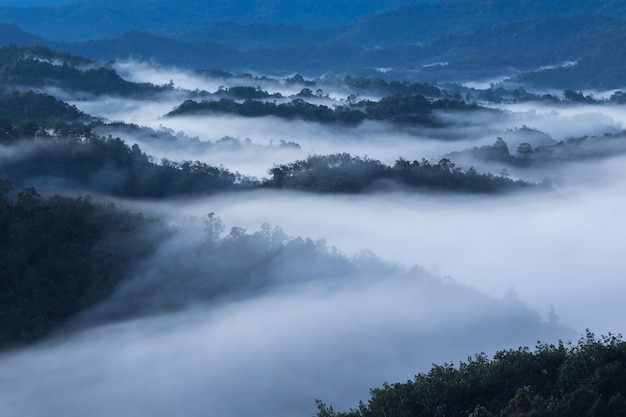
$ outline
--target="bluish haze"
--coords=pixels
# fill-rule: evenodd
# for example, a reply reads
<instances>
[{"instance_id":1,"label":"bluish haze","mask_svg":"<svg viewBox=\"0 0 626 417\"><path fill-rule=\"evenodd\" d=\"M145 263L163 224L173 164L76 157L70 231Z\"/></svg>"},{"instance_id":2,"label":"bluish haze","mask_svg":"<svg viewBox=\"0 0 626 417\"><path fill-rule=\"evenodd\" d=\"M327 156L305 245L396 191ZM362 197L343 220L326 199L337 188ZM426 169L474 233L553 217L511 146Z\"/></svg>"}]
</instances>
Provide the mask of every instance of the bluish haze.
<instances>
[{"instance_id":1,"label":"bluish haze","mask_svg":"<svg viewBox=\"0 0 626 417\"><path fill-rule=\"evenodd\" d=\"M64 58L19 57L16 64L28 62L14 78L34 82L6 83L5 89L42 91L93 117L93 135L119 137L118 149L128 144L131 161L164 165L193 160L259 180L254 187L146 198L111 192L95 186L127 180L115 167L115 152L82 187L56 172L26 178L43 194L91 195L90 199L161 220L135 237L153 249L125 271L107 296L68 319L41 341L0 354L0 416L143 416L289 417L314 415L316 397L342 410L367 399L369 388L406 380L438 363L455 363L477 353L576 339L588 328L597 333L625 333L623 238L625 234L626 168L625 62L614 49L626 39L626 7L623 1L555 0L424 1L407 5L401 0L324 1L98 1L47 8L67 1L3 1L0 5L20 7L0 10L0 29L0 43L41 44L60 51L80 54L101 62L78 61L79 75L97 69L102 84L57 78ZM458 169L544 184L509 193L489 193L409 187L386 179L359 193L323 193L271 187L272 168L316 156L342 153L374 159L390 167L415 160L427 167L449 157ZM187 100L220 100L233 87L250 87L274 105L299 100L333 109L363 100L375 103L392 94L383 88L359 86L383 80L430 82L449 105L429 113L437 124L371 118L357 124L325 123L292 117L242 115L229 111L165 116ZM55 129L49 126L26 139L0 141L0 173L17 160L27 172L35 154L45 162L45 153L64 141L43 135ZM542 163L523 164L518 147L546 156ZM75 149L89 142L89 134L78 130ZM36 67L47 63L50 73L38 76ZM125 82L154 84L142 90ZM108 82L120 88L106 91Z\"/></svg>"}]
</instances>

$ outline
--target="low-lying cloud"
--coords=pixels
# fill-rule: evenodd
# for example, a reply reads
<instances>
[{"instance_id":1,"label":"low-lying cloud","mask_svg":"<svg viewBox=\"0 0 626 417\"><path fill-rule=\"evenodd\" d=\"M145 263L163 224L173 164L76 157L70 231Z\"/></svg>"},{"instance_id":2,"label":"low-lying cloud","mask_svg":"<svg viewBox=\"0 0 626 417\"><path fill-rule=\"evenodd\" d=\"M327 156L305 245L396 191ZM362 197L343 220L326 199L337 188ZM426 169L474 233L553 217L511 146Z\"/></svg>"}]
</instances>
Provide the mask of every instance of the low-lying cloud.
<instances>
[{"instance_id":1,"label":"low-lying cloud","mask_svg":"<svg viewBox=\"0 0 626 417\"><path fill-rule=\"evenodd\" d=\"M69 416L94 415L166 416L176 414L199 416L209 413L222 416L289 416L314 414L314 398L321 398L343 410L367 397L368 389L387 381L403 381L429 369L431 363L458 360L480 351L492 353L497 349L573 335L567 329L545 322L517 300L500 301L454 283L432 277L417 269L411 273L402 268L384 264L367 254L350 261L357 276L339 274L340 268L327 270L316 279L295 285L276 283L267 291L216 303L196 301L177 311L100 326L80 333L61 334L50 342L0 357L2 397L0 409L6 415L35 416L49 414ZM139 277L147 267L166 263L179 256L179 261L212 262L190 245L180 245L185 235L167 243L167 256L156 256L136 272ZM283 259L281 270L306 273L307 264L289 265L314 254L305 249L302 254ZM124 301L128 291L123 287L95 311L96 316L86 313L84 321L94 320L102 307L114 308ZM170 275L183 288L193 289L202 276L183 278ZM373 268L358 268L360 262L369 263ZM393 273L381 276L376 273L382 269ZM313 265L313 269L325 270L324 265Z\"/></svg>"},{"instance_id":2,"label":"low-lying cloud","mask_svg":"<svg viewBox=\"0 0 626 417\"><path fill-rule=\"evenodd\" d=\"M401 191L346 196L260 191L161 202L117 200L120 205L180 224L214 211L226 226L257 230L265 221L296 237L295 252L279 253L255 265L250 254L268 247L250 247L212 252L194 220L161 245L155 256L145 260L109 299L77 318L49 341L0 356L0 413L36 417L47 414L71 416L94 415L168 416L172 415L271 416L313 415L315 397L343 410L368 397L368 389L387 381L403 381L439 362L457 361L475 353L575 337L566 327L582 332L587 327L596 333L624 332L622 295L626 289L621 242L626 232L622 210L625 203L624 156L544 167L540 175L565 177L562 187L551 191L495 196L432 194ZM527 126L555 140L621 131L626 121L618 109L608 106L575 106L506 105L503 113L446 114L450 127L441 129L399 128L371 121L356 127L340 127L268 117L253 119L217 115L161 118L188 94L176 90L158 100L131 100L103 96L73 103L91 115L182 133L179 148L163 146L139 135L122 137L130 144L137 143L158 158L199 160L260 177L274 164L285 163L311 155L341 152L370 156L390 165L397 157L436 159L452 151L493 143L498 136L522 137L515 129ZM215 80L202 80L193 74L153 68L147 64L127 63L116 66L127 78L158 83L167 79L184 88L213 89ZM203 147L202 142L217 142L226 136L252 141L251 147ZM279 140L298 142L300 150L274 148ZM15 148L1 148L2 158L14 158ZM228 277L244 278L245 287L233 286ZM215 271L222 271L220 287L213 290ZM413 265L423 265L430 273L408 270ZM553 307L562 326L547 316ZM337 263L317 262L329 253ZM315 241L323 239L339 253ZM362 253L365 248L382 259Z\"/></svg>"}]
</instances>

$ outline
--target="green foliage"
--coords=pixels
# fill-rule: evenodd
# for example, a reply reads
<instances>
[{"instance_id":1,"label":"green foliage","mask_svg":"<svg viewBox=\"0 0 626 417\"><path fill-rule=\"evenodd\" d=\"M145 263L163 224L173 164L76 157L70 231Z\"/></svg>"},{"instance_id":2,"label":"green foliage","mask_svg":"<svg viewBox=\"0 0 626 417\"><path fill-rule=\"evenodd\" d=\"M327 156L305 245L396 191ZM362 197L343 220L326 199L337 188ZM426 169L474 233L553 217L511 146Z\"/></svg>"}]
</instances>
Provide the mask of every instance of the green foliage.
<instances>
[{"instance_id":1,"label":"green foliage","mask_svg":"<svg viewBox=\"0 0 626 417\"><path fill-rule=\"evenodd\" d=\"M468 105L464 101L456 99L441 99L433 100L420 95L405 96L397 95L383 99L378 102L362 101L356 104L332 107L308 103L301 98L296 98L287 103L278 104L271 102L246 99L242 104L231 99L223 98L217 101L201 101L187 100L170 112L167 116L174 116L204 113L228 113L248 117L273 116L286 119L299 118L305 120L328 124L334 123L348 125L356 125L365 120L379 120L394 123L423 125L437 127L442 125L433 112L437 110L472 111L480 108L475 105ZM314 93L309 89L304 89L297 97L309 97Z\"/></svg>"},{"instance_id":2,"label":"green foliage","mask_svg":"<svg viewBox=\"0 0 626 417\"><path fill-rule=\"evenodd\" d=\"M40 178L47 178L47 182L61 182L67 186L120 196L133 197L153 197L158 198L177 195L205 194L218 191L242 189L247 189L255 184L254 180L232 173L224 168L211 166L201 162L184 161L177 162L164 159L158 163L144 153L136 144L131 147L119 138L105 137L93 133L89 127L81 124L75 125L57 124L51 134L42 128L38 129L47 140L34 142L36 146L32 146L29 151L16 158L9 159L0 166L0 173L17 185L25 186Z\"/></svg>"},{"instance_id":3,"label":"green foliage","mask_svg":"<svg viewBox=\"0 0 626 417\"><path fill-rule=\"evenodd\" d=\"M144 153L136 144L130 148L122 139L97 135L88 125L56 123L54 127L46 129L41 125L33 124L35 140L28 141L32 146L18 157L9 159L0 166L0 173L20 187L36 184L56 183L68 187L119 196L161 198L170 196L206 194L225 191L245 190L260 187L292 189L310 192L337 193L355 193L400 186L416 189L461 192L491 193L530 187L530 183L512 180L503 175L479 174L473 167L464 172L446 157L434 165L425 160L410 162L401 158L392 167L370 158L354 157L348 154L316 155L285 165L274 166L269 172L271 177L262 183L254 179L200 162L162 160L158 162ZM12 142L21 141L19 132L10 123L5 130L12 130L5 136ZM171 133L161 132L167 138L172 138ZM298 146L285 143L280 146ZM121 126L132 130L134 126ZM0 135L3 126L0 122Z\"/></svg>"},{"instance_id":4,"label":"green foliage","mask_svg":"<svg viewBox=\"0 0 626 417\"><path fill-rule=\"evenodd\" d=\"M29 91L27 92L14 92L10 94L0 94L0 143L13 141L25 137L38 137L47 135L47 129L66 123L77 123L87 120L88 116L76 108L56 99L50 95Z\"/></svg>"},{"instance_id":5,"label":"green foliage","mask_svg":"<svg viewBox=\"0 0 626 417\"><path fill-rule=\"evenodd\" d=\"M343 192L353 193L362 191L376 180L384 178L389 168L378 161L367 158L353 157L346 153L323 156L316 155L287 165L276 166L270 170L272 177L266 185L279 188L286 188L317 192Z\"/></svg>"},{"instance_id":6,"label":"green foliage","mask_svg":"<svg viewBox=\"0 0 626 417\"><path fill-rule=\"evenodd\" d=\"M40 46L30 47L21 47L13 45L0 48L0 84L19 87L38 87L51 86L58 87L73 91L87 92L97 94L142 95L161 91L168 87L157 87L151 84L139 84L127 81L121 78L113 69L98 65L94 62L82 58L56 52Z\"/></svg>"},{"instance_id":7,"label":"green foliage","mask_svg":"<svg viewBox=\"0 0 626 417\"><path fill-rule=\"evenodd\" d=\"M271 178L263 184L269 187L328 193L357 193L379 188L389 188L389 183L419 189L464 192L490 193L522 188L533 185L522 181L514 181L503 176L494 176L490 174L478 174L473 168L464 172L448 159L443 159L434 165L425 160L410 162L401 158L391 168L374 159L357 157L345 153L322 156L318 155L310 156L305 160L297 161L291 164L274 166L270 171Z\"/></svg>"},{"instance_id":8,"label":"green foliage","mask_svg":"<svg viewBox=\"0 0 626 417\"><path fill-rule=\"evenodd\" d=\"M299 98L294 99L287 103L278 104L248 99L241 104L231 99L223 98L217 101L204 101L198 102L188 99L166 116L173 116L203 113L224 113L237 114L246 117L274 116L286 119L299 118L305 120L326 123L359 124L365 117L362 111L339 107L332 109L326 106L311 104Z\"/></svg>"},{"instance_id":9,"label":"green foliage","mask_svg":"<svg viewBox=\"0 0 626 417\"><path fill-rule=\"evenodd\" d=\"M609 335L596 339L593 333L587 331L586 335L574 346L538 344L532 353L528 348L500 351L490 360L483 354L462 362L456 367L451 364L436 365L426 374L418 374L414 380L373 389L368 404L361 404L358 410L343 413L318 405L318 417L326 416L339 417L355 416L366 417L409 416L432 417L464 416L479 417L546 417L617 416L626 413L624 366L626 362L626 344L619 335Z\"/></svg>"},{"instance_id":10,"label":"green foliage","mask_svg":"<svg viewBox=\"0 0 626 417\"><path fill-rule=\"evenodd\" d=\"M28 342L41 338L78 312L106 298L120 281L122 276L133 264L136 257L145 256L154 248L152 243L139 239L138 232L154 222L141 217L122 212L113 207L94 204L88 197L41 197L33 187L20 191L14 200L7 197L6 192L0 195L0 266L0 346L4 347ZM9 184L3 181L2 190L7 190Z\"/></svg>"}]
</instances>

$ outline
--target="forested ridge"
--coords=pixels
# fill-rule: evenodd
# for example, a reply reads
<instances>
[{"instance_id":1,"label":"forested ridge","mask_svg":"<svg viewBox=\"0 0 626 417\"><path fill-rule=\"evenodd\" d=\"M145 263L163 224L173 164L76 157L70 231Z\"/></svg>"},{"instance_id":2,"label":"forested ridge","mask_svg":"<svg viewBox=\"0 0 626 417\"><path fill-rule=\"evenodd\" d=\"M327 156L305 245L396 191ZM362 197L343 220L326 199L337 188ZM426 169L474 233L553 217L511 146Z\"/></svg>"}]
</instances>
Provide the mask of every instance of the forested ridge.
<instances>
[{"instance_id":1,"label":"forested ridge","mask_svg":"<svg viewBox=\"0 0 626 417\"><path fill-rule=\"evenodd\" d=\"M316 155L291 163L268 168L269 179L258 179L232 172L225 168L197 161L175 161L165 158L158 160L144 153L136 143L130 146L120 137L102 135L96 132L118 131L144 134L149 140L180 141L198 145L189 138L179 139L168 131L159 132L138 126L99 121L71 106L48 95L29 91L0 95L0 102L7 105L0 110L0 144L25 150L16 157L5 158L0 168L0 174L21 188L37 184L80 188L87 191L134 198L143 197L160 198L181 195L203 195L226 191L241 191L264 187L326 193L354 193L383 190L394 184L416 189L471 193L498 192L533 187L531 183L478 172L473 168L462 169L446 158L434 163L424 159L409 161L400 157L392 167L377 160L346 154ZM422 96L407 97L394 96L383 100L373 109L366 110L374 117L384 120L409 120L413 122L423 116L429 118L431 103ZM294 114L301 115L300 109L313 109L313 117L328 114L366 114L359 110L333 110L327 107L313 105L300 100ZM238 104L230 99L223 99L216 103Z\"/></svg>"},{"instance_id":2,"label":"forested ridge","mask_svg":"<svg viewBox=\"0 0 626 417\"><path fill-rule=\"evenodd\" d=\"M87 196L70 197L58 196L43 197L31 186L10 197L11 184L0 179L0 279L0 348L14 346L38 340L47 335L61 323L108 297L114 288L132 268L139 258L149 255L155 248L157 235L149 230L157 225L155 220L120 210L113 206L95 203Z\"/></svg>"},{"instance_id":3,"label":"forested ridge","mask_svg":"<svg viewBox=\"0 0 626 417\"><path fill-rule=\"evenodd\" d=\"M393 188L393 184L404 187L422 190L475 193L493 193L532 188L538 185L521 180L513 180L503 175L481 174L471 167L465 171L445 157L436 163L432 163L424 159L411 161L399 158L392 167L373 159L357 157L345 154L311 156L306 159L289 164L276 166L270 170L271 178L263 182L266 187L292 189L306 191L338 193L355 193Z\"/></svg>"},{"instance_id":4,"label":"forested ridge","mask_svg":"<svg viewBox=\"0 0 626 417\"><path fill-rule=\"evenodd\" d=\"M350 125L355 125L365 120L385 121L392 123L440 127L445 126L436 116L435 111L458 111L469 112L475 110L487 110L474 104L467 104L464 100L450 98L440 99L430 99L419 95L396 95L384 98L377 102L364 100L352 105L341 105L333 108L320 104L313 104L299 98L293 99L286 103L277 104L273 102L248 99L240 103L228 98L223 98L216 101L205 100L201 101L187 100L166 115L173 116L192 115L206 113L219 113L234 114L246 117L274 116L286 119L298 118L304 120L322 123L334 123Z\"/></svg>"},{"instance_id":5,"label":"forested ridge","mask_svg":"<svg viewBox=\"0 0 626 417\"><path fill-rule=\"evenodd\" d=\"M138 96L151 94L165 90L167 86L158 86L148 83L135 83L122 79L113 69L82 57L58 52L42 46L18 46L14 44L0 48L0 85L4 88L10 87L31 88L54 87L65 89L69 91L97 94L111 94L127 96Z\"/></svg>"},{"instance_id":6,"label":"forested ridge","mask_svg":"<svg viewBox=\"0 0 626 417\"><path fill-rule=\"evenodd\" d=\"M451 363L433 366L429 372L418 374L415 378L404 383L387 384L371 390L371 398L354 409L339 413L319 400L317 417L579 417L626 417L626 344L620 335L609 334L598 338L588 330L577 344L552 344L538 343L534 350L527 347L499 351L491 358L484 354L479 354L455 365Z\"/></svg>"}]
</instances>

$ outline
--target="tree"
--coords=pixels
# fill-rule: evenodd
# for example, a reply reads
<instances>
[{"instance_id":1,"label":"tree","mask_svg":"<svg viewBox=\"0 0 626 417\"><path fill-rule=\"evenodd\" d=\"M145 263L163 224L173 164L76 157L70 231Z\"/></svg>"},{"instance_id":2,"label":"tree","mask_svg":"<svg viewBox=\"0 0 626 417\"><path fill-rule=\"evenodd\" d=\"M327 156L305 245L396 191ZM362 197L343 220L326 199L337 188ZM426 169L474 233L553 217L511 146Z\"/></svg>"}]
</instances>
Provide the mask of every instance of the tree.
<instances>
[{"instance_id":1,"label":"tree","mask_svg":"<svg viewBox=\"0 0 626 417\"><path fill-rule=\"evenodd\" d=\"M517 148L517 155L521 157L526 157L530 156L533 152L533 146L528 143L521 143Z\"/></svg>"}]
</instances>

